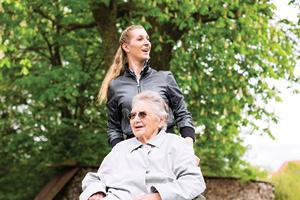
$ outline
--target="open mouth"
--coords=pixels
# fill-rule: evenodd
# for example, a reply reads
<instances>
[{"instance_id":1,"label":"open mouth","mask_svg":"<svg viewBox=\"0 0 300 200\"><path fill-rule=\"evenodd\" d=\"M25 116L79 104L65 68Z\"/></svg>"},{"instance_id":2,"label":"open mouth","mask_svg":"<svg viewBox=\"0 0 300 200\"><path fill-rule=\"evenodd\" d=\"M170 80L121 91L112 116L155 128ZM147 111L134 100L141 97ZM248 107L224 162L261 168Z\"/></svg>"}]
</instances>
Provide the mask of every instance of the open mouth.
<instances>
[{"instance_id":1,"label":"open mouth","mask_svg":"<svg viewBox=\"0 0 300 200\"><path fill-rule=\"evenodd\" d=\"M143 52L147 52L147 53L151 50L147 48L146 49L142 49Z\"/></svg>"},{"instance_id":2,"label":"open mouth","mask_svg":"<svg viewBox=\"0 0 300 200\"><path fill-rule=\"evenodd\" d=\"M141 125L136 125L138 126L134 126L135 131L136 130L139 130L145 127Z\"/></svg>"}]
</instances>

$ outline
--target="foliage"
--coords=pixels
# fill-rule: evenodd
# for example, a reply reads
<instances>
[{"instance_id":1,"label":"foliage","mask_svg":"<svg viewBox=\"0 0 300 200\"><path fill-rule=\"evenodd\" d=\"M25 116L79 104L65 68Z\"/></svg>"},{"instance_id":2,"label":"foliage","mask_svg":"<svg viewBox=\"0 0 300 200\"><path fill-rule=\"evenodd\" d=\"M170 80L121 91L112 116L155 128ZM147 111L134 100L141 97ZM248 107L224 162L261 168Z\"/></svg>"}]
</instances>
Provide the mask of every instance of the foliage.
<instances>
[{"instance_id":1,"label":"foliage","mask_svg":"<svg viewBox=\"0 0 300 200\"><path fill-rule=\"evenodd\" d=\"M0 119L0 154L1 160L0 185L5 185L0 193L0 199L31 199L50 178L66 164L97 164L109 150L106 135L106 114L104 105L98 105L95 101L96 95L104 74L111 61L117 46L117 39L121 29L132 23L138 23L145 26L150 35L153 47L151 55L151 62L154 68L161 70L172 70L185 95L196 126L204 127L203 133L197 138L196 151L201 158L201 166L205 174L223 176L235 175L252 176L256 174L241 158L245 151L240 134L240 127L249 126L266 134L271 134L267 127L258 128L254 120L277 121L276 117L259 102L267 103L273 99L280 99L276 89L268 85L267 79L286 79L292 84L298 81L294 74L295 64L299 54L295 49L297 39L291 40L286 30L278 24L270 23L274 16L274 5L267 1L229 0L216 1L212 0L175 1L165 0L135 0L125 1L91 0L87 1L73 0L48 1L40 0L1 0L0 11ZM299 27L287 21L282 21L295 34L295 38L299 37Z\"/></svg>"},{"instance_id":2,"label":"foliage","mask_svg":"<svg viewBox=\"0 0 300 200\"><path fill-rule=\"evenodd\" d=\"M98 165L101 159L108 151L106 132L105 110L96 105L94 97L98 89L97 77L103 73L99 67L100 56L99 51L99 38L96 30L84 31L80 30L72 32L61 31L49 18L61 18L66 9L63 4L72 3L63 1L60 8L55 7L48 1L5 1L2 5L6 12L1 14L1 21L5 21L5 26L1 28L2 34L1 49L6 56L1 61L1 124L0 128L1 142L0 157L8 159L1 159L0 184L6 186L0 194L0 199L29 199L41 189L42 185L52 177L49 175L60 169L53 166L71 163L88 163ZM79 13L77 17L66 14L62 21L87 21L91 16L84 13L81 6L86 7L81 4L72 5L74 12ZM42 10L47 10L48 20L41 16Z\"/></svg>"},{"instance_id":3,"label":"foliage","mask_svg":"<svg viewBox=\"0 0 300 200\"><path fill-rule=\"evenodd\" d=\"M300 183L300 164L298 163L289 162L287 166L284 171L280 172L272 177L271 181L275 186L275 200L296 200L300 199L300 189L299 191Z\"/></svg>"}]
</instances>

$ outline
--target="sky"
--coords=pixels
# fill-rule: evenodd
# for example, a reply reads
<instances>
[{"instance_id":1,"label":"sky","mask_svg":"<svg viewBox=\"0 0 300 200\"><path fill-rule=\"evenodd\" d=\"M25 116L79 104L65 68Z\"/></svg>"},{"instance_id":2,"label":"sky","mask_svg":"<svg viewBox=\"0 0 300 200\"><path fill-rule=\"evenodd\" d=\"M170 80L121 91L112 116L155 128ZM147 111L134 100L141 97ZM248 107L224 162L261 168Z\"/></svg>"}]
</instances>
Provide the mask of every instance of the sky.
<instances>
[{"instance_id":1,"label":"sky","mask_svg":"<svg viewBox=\"0 0 300 200\"><path fill-rule=\"evenodd\" d=\"M252 165L262 167L272 172L278 170L279 168L285 161L300 160L300 121L299 117L300 111L300 94L293 94L288 90L286 89L287 83L281 81L274 83L280 88L281 94L282 102L272 102L266 107L274 112L279 118L278 124L272 124L270 127L272 133L277 139L273 140L267 136L263 136L256 134L251 135L246 137L245 144L249 146L249 149L245 157ZM281 19L286 18L295 21L297 20L297 9L287 5L288 1L286 0L273 0L273 2L277 7L276 16ZM300 64L299 62L296 68L296 73L300 76Z\"/></svg>"}]
</instances>

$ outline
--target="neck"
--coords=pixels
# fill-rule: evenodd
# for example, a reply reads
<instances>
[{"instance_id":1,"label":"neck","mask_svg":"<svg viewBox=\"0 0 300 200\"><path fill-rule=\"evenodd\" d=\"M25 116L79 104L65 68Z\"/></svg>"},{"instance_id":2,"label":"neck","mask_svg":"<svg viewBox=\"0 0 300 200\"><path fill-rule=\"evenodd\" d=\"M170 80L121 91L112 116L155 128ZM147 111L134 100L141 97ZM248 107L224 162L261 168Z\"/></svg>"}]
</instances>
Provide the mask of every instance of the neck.
<instances>
[{"instance_id":1,"label":"neck","mask_svg":"<svg viewBox=\"0 0 300 200\"><path fill-rule=\"evenodd\" d=\"M149 136L142 135L142 136L136 138L141 142L141 143L146 144L155 137L158 133L158 131L154 133Z\"/></svg>"},{"instance_id":2,"label":"neck","mask_svg":"<svg viewBox=\"0 0 300 200\"><path fill-rule=\"evenodd\" d=\"M136 74L134 75L140 75L140 73L144 66L144 61L140 62L141 61L130 61L129 59L128 64L129 68Z\"/></svg>"}]
</instances>

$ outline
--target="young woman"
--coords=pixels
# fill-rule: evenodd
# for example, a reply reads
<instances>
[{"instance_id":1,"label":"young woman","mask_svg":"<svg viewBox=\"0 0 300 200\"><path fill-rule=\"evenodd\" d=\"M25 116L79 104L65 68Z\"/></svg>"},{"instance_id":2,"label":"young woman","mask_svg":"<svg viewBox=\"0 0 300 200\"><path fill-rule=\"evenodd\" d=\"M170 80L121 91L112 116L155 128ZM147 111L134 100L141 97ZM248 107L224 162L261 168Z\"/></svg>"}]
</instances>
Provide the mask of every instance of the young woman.
<instances>
[{"instance_id":1,"label":"young woman","mask_svg":"<svg viewBox=\"0 0 300 200\"><path fill-rule=\"evenodd\" d=\"M108 71L101 86L98 97L101 103L106 102L108 113L108 135L109 141L112 146L125 139L133 137L132 131L130 127L128 116L130 114L132 99L136 94L146 90L151 90L157 92L162 96L166 103L170 108L169 118L167 126L167 132L174 132L173 127L176 124L182 137L184 137L189 144L193 145L195 131L192 122L192 118L190 112L188 112L183 96L171 72L167 71L157 71L151 68L149 64L151 45L149 37L145 29L139 25L133 25L126 28L121 34L119 42L120 45L115 55L113 62Z\"/></svg>"}]
</instances>

